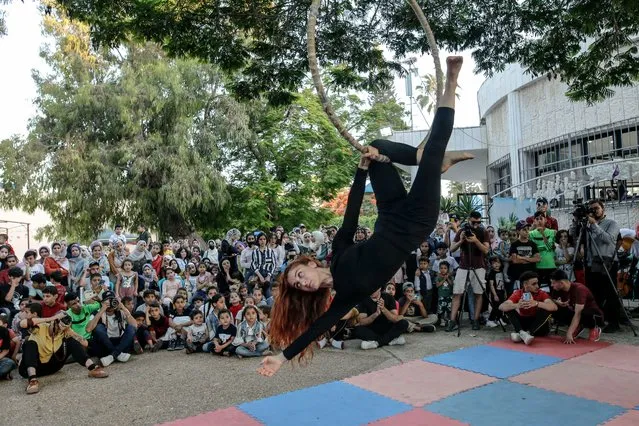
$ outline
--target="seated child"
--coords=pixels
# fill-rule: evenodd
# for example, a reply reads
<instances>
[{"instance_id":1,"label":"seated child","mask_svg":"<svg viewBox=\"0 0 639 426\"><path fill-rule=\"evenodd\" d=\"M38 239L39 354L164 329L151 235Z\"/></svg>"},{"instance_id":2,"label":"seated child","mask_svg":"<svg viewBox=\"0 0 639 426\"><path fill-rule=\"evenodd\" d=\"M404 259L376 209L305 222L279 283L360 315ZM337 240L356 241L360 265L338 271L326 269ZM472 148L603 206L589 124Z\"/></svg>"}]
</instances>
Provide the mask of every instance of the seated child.
<instances>
[{"instance_id":1,"label":"seated child","mask_svg":"<svg viewBox=\"0 0 639 426\"><path fill-rule=\"evenodd\" d=\"M156 296L159 296L160 293L156 275L154 270L151 264L145 264L143 267L143 273L139 274L138 283L138 301L142 300L144 296L144 292L147 290L151 290L155 292Z\"/></svg>"},{"instance_id":2,"label":"seated child","mask_svg":"<svg viewBox=\"0 0 639 426\"><path fill-rule=\"evenodd\" d=\"M267 307L268 305L266 301L263 296L263 292L261 288L257 287L255 287L253 291L253 292L252 296L255 302L255 306L259 307L257 308Z\"/></svg>"},{"instance_id":3,"label":"seated child","mask_svg":"<svg viewBox=\"0 0 639 426\"><path fill-rule=\"evenodd\" d=\"M169 324L170 328L166 331L169 339L169 345L167 350L171 351L176 350L181 350L185 348L186 331L185 329L192 324L190 314L186 309L186 299L183 295L177 294L173 300L173 307L170 311L169 316Z\"/></svg>"},{"instance_id":4,"label":"seated child","mask_svg":"<svg viewBox=\"0 0 639 426\"><path fill-rule=\"evenodd\" d=\"M269 343L266 341L267 337L263 326L258 320L258 310L255 306L249 305L243 309L243 320L238 329L237 335L233 341L238 358L266 356L273 354L269 349Z\"/></svg>"},{"instance_id":5,"label":"seated child","mask_svg":"<svg viewBox=\"0 0 639 426\"><path fill-rule=\"evenodd\" d=\"M243 307L240 296L237 292L233 291L232 291L229 296L229 300L230 304L229 310L231 313L233 317L233 321L235 321L235 319L239 311L240 312L243 308Z\"/></svg>"},{"instance_id":6,"label":"seated child","mask_svg":"<svg viewBox=\"0 0 639 426\"><path fill-rule=\"evenodd\" d=\"M136 311L144 313L150 305L154 303L158 303L157 295L153 290L149 289L143 292L143 299L144 303L137 307ZM164 306L160 305L161 314L164 315Z\"/></svg>"},{"instance_id":7,"label":"seated child","mask_svg":"<svg viewBox=\"0 0 639 426\"><path fill-rule=\"evenodd\" d=\"M132 315L135 320L137 324L136 333L134 340L134 353L138 354L142 354L146 350L151 351L153 347L153 341L150 333L145 321L146 315L145 313L136 310Z\"/></svg>"},{"instance_id":8,"label":"seated child","mask_svg":"<svg viewBox=\"0 0 639 426\"><path fill-rule=\"evenodd\" d=\"M168 318L161 313L161 309L159 303L153 302L146 307L146 324L149 330L153 346L150 348L152 352L157 352L158 350L168 348L169 344L169 340L167 337L167 332L170 327Z\"/></svg>"},{"instance_id":9,"label":"seated child","mask_svg":"<svg viewBox=\"0 0 639 426\"><path fill-rule=\"evenodd\" d=\"M255 301L253 297L252 296L248 296L244 299L244 303L243 307L250 306L255 306ZM243 319L243 309L239 311L238 311L235 318L235 324L238 328ZM260 310L258 308L258 317L259 315Z\"/></svg>"},{"instance_id":10,"label":"seated child","mask_svg":"<svg viewBox=\"0 0 639 426\"><path fill-rule=\"evenodd\" d=\"M403 296L399 302L400 306L399 315L404 316L409 323L409 332L418 331L433 332L435 329L428 317L428 314L420 295L416 294L413 284L408 282L403 285L404 298Z\"/></svg>"},{"instance_id":11,"label":"seated child","mask_svg":"<svg viewBox=\"0 0 639 426\"><path fill-rule=\"evenodd\" d=\"M395 300L396 306L396 308L399 312L400 307L399 302L396 298L396 285L392 282L390 282L386 284L385 289L385 293L386 293L392 296Z\"/></svg>"},{"instance_id":12,"label":"seated child","mask_svg":"<svg viewBox=\"0 0 639 426\"><path fill-rule=\"evenodd\" d=\"M187 334L186 341L186 353L189 354L197 352L203 352L203 345L209 341L209 332L205 323L204 322L204 316L202 312L198 310L194 310L190 316L192 324L185 328Z\"/></svg>"},{"instance_id":13,"label":"seated child","mask_svg":"<svg viewBox=\"0 0 639 426\"><path fill-rule=\"evenodd\" d=\"M204 350L209 350L212 354L216 355L229 356L235 353L235 347L233 344L237 334L237 328L232 323L232 316L229 310L223 309L218 314L219 320L219 324L216 329L215 336L212 343L206 344L210 346Z\"/></svg>"}]
</instances>

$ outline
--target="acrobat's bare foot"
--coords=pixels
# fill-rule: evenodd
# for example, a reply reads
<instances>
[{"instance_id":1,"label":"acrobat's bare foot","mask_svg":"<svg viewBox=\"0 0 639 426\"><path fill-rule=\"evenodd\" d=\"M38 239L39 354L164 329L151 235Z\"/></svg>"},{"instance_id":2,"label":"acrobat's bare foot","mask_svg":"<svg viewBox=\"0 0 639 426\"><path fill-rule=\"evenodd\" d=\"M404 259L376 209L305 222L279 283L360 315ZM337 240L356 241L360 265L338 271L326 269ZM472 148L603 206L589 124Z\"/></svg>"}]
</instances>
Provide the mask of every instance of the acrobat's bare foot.
<instances>
[{"instance_id":1,"label":"acrobat's bare foot","mask_svg":"<svg viewBox=\"0 0 639 426\"><path fill-rule=\"evenodd\" d=\"M446 172L449 168L458 163L464 161L474 159L475 157L474 155L466 152L462 153L454 152L446 152L443 161L441 169L442 174Z\"/></svg>"},{"instance_id":2,"label":"acrobat's bare foot","mask_svg":"<svg viewBox=\"0 0 639 426\"><path fill-rule=\"evenodd\" d=\"M447 73L446 77L447 81L456 83L463 63L463 56L450 56L446 58L447 69Z\"/></svg>"}]
</instances>

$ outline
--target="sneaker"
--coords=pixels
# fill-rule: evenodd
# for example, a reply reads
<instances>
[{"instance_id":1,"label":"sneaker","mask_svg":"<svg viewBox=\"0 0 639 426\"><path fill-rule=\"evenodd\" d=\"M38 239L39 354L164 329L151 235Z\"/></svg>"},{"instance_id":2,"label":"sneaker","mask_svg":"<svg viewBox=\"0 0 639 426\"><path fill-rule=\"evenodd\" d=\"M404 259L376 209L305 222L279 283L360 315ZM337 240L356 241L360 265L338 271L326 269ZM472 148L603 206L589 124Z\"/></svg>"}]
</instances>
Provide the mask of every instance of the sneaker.
<instances>
[{"instance_id":1,"label":"sneaker","mask_svg":"<svg viewBox=\"0 0 639 426\"><path fill-rule=\"evenodd\" d=\"M498 324L495 322L491 320L488 320L486 323L486 325L487 327L492 328L498 327Z\"/></svg>"},{"instance_id":2,"label":"sneaker","mask_svg":"<svg viewBox=\"0 0 639 426\"><path fill-rule=\"evenodd\" d=\"M528 346L529 345L533 342L534 338L535 337L531 335L527 332L522 330L519 334L524 343Z\"/></svg>"},{"instance_id":3,"label":"sneaker","mask_svg":"<svg viewBox=\"0 0 639 426\"><path fill-rule=\"evenodd\" d=\"M597 342L601 339L600 338L602 331L600 327L596 326L590 330L588 339L593 342Z\"/></svg>"},{"instance_id":4,"label":"sneaker","mask_svg":"<svg viewBox=\"0 0 639 426\"><path fill-rule=\"evenodd\" d=\"M573 339L575 339L581 337L583 338L585 335L585 330L582 325L578 325L578 326L574 333L573 334Z\"/></svg>"},{"instance_id":5,"label":"sneaker","mask_svg":"<svg viewBox=\"0 0 639 426\"><path fill-rule=\"evenodd\" d=\"M326 337L322 338L322 339L317 341L317 344L320 349L322 349L326 346L327 342L327 341Z\"/></svg>"},{"instance_id":6,"label":"sneaker","mask_svg":"<svg viewBox=\"0 0 639 426\"><path fill-rule=\"evenodd\" d=\"M472 330L480 330L480 325L479 321L471 321L472 326Z\"/></svg>"},{"instance_id":7,"label":"sneaker","mask_svg":"<svg viewBox=\"0 0 639 426\"><path fill-rule=\"evenodd\" d=\"M376 341L362 341L361 344L361 349L365 350L374 349L378 348L379 346L378 342Z\"/></svg>"},{"instance_id":8,"label":"sneaker","mask_svg":"<svg viewBox=\"0 0 639 426\"><path fill-rule=\"evenodd\" d=\"M155 352L159 351L162 347L163 345L163 341L159 340L150 348L151 352Z\"/></svg>"},{"instance_id":9,"label":"sneaker","mask_svg":"<svg viewBox=\"0 0 639 426\"><path fill-rule=\"evenodd\" d=\"M134 353L138 355L142 354L144 351L142 347L138 341L136 340L133 345Z\"/></svg>"},{"instance_id":10,"label":"sneaker","mask_svg":"<svg viewBox=\"0 0 639 426\"><path fill-rule=\"evenodd\" d=\"M126 362L130 359L131 355L128 353L121 352L116 358L119 362L125 363Z\"/></svg>"},{"instance_id":11,"label":"sneaker","mask_svg":"<svg viewBox=\"0 0 639 426\"><path fill-rule=\"evenodd\" d=\"M176 351L185 349L185 344L184 340L180 339L177 339L175 344L175 348L174 348Z\"/></svg>"},{"instance_id":12,"label":"sneaker","mask_svg":"<svg viewBox=\"0 0 639 426\"><path fill-rule=\"evenodd\" d=\"M92 370L89 370L88 375L89 377L96 378L105 378L109 375L103 368L98 366Z\"/></svg>"},{"instance_id":13,"label":"sneaker","mask_svg":"<svg viewBox=\"0 0 639 426\"><path fill-rule=\"evenodd\" d=\"M106 367L110 365L114 362L114 357L111 355L110 355L100 358L100 364L104 367Z\"/></svg>"},{"instance_id":14,"label":"sneaker","mask_svg":"<svg viewBox=\"0 0 639 426\"><path fill-rule=\"evenodd\" d=\"M415 323L409 322L408 324L407 332L410 333L414 332L418 327Z\"/></svg>"},{"instance_id":15,"label":"sneaker","mask_svg":"<svg viewBox=\"0 0 639 426\"><path fill-rule=\"evenodd\" d=\"M144 348L144 351L149 351L150 353L153 349L153 345L149 344L146 344Z\"/></svg>"},{"instance_id":16,"label":"sneaker","mask_svg":"<svg viewBox=\"0 0 639 426\"><path fill-rule=\"evenodd\" d=\"M402 336L400 336L392 340L388 343L389 346L400 345L405 345L406 342L404 337Z\"/></svg>"},{"instance_id":17,"label":"sneaker","mask_svg":"<svg viewBox=\"0 0 639 426\"><path fill-rule=\"evenodd\" d=\"M186 352L187 354L191 354L195 352L196 352L196 346L191 343L186 343Z\"/></svg>"},{"instance_id":18,"label":"sneaker","mask_svg":"<svg viewBox=\"0 0 639 426\"><path fill-rule=\"evenodd\" d=\"M436 329L435 325L428 324L424 324L423 326L422 324L420 331L423 332L435 332L436 330Z\"/></svg>"},{"instance_id":19,"label":"sneaker","mask_svg":"<svg viewBox=\"0 0 639 426\"><path fill-rule=\"evenodd\" d=\"M272 356L273 354L274 353L270 350L269 349L265 350L262 354L264 356Z\"/></svg>"},{"instance_id":20,"label":"sneaker","mask_svg":"<svg viewBox=\"0 0 639 426\"><path fill-rule=\"evenodd\" d=\"M332 346L333 347L337 349L344 349L344 343L345 342L332 339L331 338L330 342Z\"/></svg>"},{"instance_id":21,"label":"sneaker","mask_svg":"<svg viewBox=\"0 0 639 426\"><path fill-rule=\"evenodd\" d=\"M522 339L519 333L514 332L510 334L511 340L512 342L517 343L522 342Z\"/></svg>"},{"instance_id":22,"label":"sneaker","mask_svg":"<svg viewBox=\"0 0 639 426\"><path fill-rule=\"evenodd\" d=\"M167 350L170 351L175 351L176 349L176 345L177 343L175 339L172 339L169 343Z\"/></svg>"},{"instance_id":23,"label":"sneaker","mask_svg":"<svg viewBox=\"0 0 639 426\"><path fill-rule=\"evenodd\" d=\"M456 323L454 321L450 320L449 320L446 327L445 331L447 332L451 332L457 329L458 328Z\"/></svg>"},{"instance_id":24,"label":"sneaker","mask_svg":"<svg viewBox=\"0 0 639 426\"><path fill-rule=\"evenodd\" d=\"M38 380L34 378L35 379L30 379L26 388L26 393L29 394L34 394L39 392L39 382Z\"/></svg>"}]
</instances>

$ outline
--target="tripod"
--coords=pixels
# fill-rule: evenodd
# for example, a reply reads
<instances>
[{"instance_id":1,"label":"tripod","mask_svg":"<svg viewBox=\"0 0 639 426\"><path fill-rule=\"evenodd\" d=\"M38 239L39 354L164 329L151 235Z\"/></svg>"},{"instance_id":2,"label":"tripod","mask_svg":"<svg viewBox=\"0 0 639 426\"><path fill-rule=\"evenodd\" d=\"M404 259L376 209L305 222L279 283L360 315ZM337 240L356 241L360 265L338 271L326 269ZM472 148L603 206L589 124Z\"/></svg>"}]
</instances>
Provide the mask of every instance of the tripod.
<instances>
[{"instance_id":1,"label":"tripod","mask_svg":"<svg viewBox=\"0 0 639 426\"><path fill-rule=\"evenodd\" d=\"M608 279L608 283L612 286L613 291L617 298L622 311L626 319L632 330L634 336L638 338L636 328L633 324L627 311L624 306L623 301L615 285L616 280L613 280L609 270L605 263L603 258L594 238L587 227L585 222L581 223L575 250L575 257L573 260L573 266L571 276L571 282L574 278L574 263L583 243L586 247L586 238L590 239L590 245L595 248L596 256L602 261L602 265ZM610 303L607 299L605 303ZM584 269L585 267L585 261L584 263Z\"/></svg>"},{"instance_id":2,"label":"tripod","mask_svg":"<svg viewBox=\"0 0 639 426\"><path fill-rule=\"evenodd\" d=\"M471 272L473 273L482 290L482 295L488 298L489 302L492 306L490 295L487 294L486 289L481 280L480 280L475 268L471 268L467 270L464 286L464 291L462 295L462 299L455 320L457 324L457 337L460 337L461 331L461 321L465 307L466 299L471 292L475 296L473 289L472 291L471 276ZM500 320L499 323L504 333L506 331L504 324Z\"/></svg>"}]
</instances>

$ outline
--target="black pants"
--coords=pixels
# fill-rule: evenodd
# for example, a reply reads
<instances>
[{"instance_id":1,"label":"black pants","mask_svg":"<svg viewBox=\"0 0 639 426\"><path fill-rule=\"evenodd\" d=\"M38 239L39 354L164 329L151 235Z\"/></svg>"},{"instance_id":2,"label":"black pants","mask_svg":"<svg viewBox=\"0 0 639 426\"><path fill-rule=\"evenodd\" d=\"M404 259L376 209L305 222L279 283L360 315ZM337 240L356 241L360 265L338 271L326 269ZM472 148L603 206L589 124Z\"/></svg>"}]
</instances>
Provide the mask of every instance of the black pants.
<instances>
[{"instance_id":1,"label":"black pants","mask_svg":"<svg viewBox=\"0 0 639 426\"><path fill-rule=\"evenodd\" d=\"M488 291L485 293L489 295L488 298L489 303L492 308L491 312L488 319L491 321L496 321L503 317L503 312L498 309L499 305L506 300L506 290L495 290L500 301L495 302L492 296L492 292Z\"/></svg>"},{"instance_id":2,"label":"black pants","mask_svg":"<svg viewBox=\"0 0 639 426\"><path fill-rule=\"evenodd\" d=\"M380 347L386 345L391 341L407 331L409 324L407 320L401 320L393 324L385 333L379 333L366 326L359 326L354 328L354 337L366 341L377 341Z\"/></svg>"},{"instance_id":3,"label":"black pants","mask_svg":"<svg viewBox=\"0 0 639 426\"><path fill-rule=\"evenodd\" d=\"M380 278L371 282L371 293L393 276L404 262L408 256L433 230L439 215L441 168L445 151L453 128L454 116L454 109L439 107L436 113L430 135L424 150L415 179L408 194L396 168L390 163L371 162L369 173L377 204L378 214L373 237L358 246L358 250L371 253L371 258L377 258L379 253L384 253L379 262L371 266L370 274ZM405 165L416 165L417 148L385 140L374 140L371 145L390 158L392 162Z\"/></svg>"},{"instance_id":4,"label":"black pants","mask_svg":"<svg viewBox=\"0 0 639 426\"><path fill-rule=\"evenodd\" d=\"M584 309L581 314L580 325L586 328L592 329L596 326L602 327L604 323L603 318L599 311L595 311L587 309ZM561 307L553 313L553 318L560 324L565 325L569 325L572 321L574 315L574 311L566 307Z\"/></svg>"},{"instance_id":5,"label":"black pants","mask_svg":"<svg viewBox=\"0 0 639 426\"><path fill-rule=\"evenodd\" d=\"M523 330L528 332L534 336L545 336L549 334L550 330L550 319L552 315L551 313L542 309L537 309L535 316L522 316L515 310L506 312L506 315L517 333Z\"/></svg>"},{"instance_id":6,"label":"black pants","mask_svg":"<svg viewBox=\"0 0 639 426\"><path fill-rule=\"evenodd\" d=\"M598 305L603 311L605 320L610 324L618 326L622 308L616 290L616 283L612 283L605 271L599 272L593 272L590 268L586 268L586 285L591 291ZM617 275L617 265L613 264L609 270L611 278L616 279Z\"/></svg>"},{"instance_id":7,"label":"black pants","mask_svg":"<svg viewBox=\"0 0 639 426\"><path fill-rule=\"evenodd\" d=\"M36 369L36 376L40 377L53 374L59 371L64 365L68 354L71 354L76 362L84 367L88 358L85 348L78 342L71 338L65 338L63 344L57 352L53 354L48 362L42 363L39 358L39 352L37 342L30 340L25 341L22 346L23 356L19 368L19 374L25 378L29 378L28 368L33 367Z\"/></svg>"}]
</instances>

